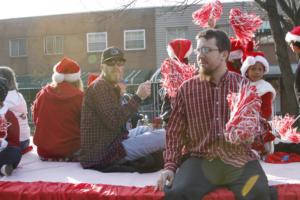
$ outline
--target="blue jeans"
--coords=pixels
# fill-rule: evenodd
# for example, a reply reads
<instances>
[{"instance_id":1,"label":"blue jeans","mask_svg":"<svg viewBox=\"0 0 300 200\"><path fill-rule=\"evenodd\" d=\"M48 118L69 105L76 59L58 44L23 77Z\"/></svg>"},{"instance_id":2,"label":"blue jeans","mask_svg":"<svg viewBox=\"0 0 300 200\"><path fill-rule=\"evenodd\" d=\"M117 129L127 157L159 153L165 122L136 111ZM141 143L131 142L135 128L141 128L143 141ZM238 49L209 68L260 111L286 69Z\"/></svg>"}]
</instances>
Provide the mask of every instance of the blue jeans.
<instances>
[{"instance_id":1,"label":"blue jeans","mask_svg":"<svg viewBox=\"0 0 300 200\"><path fill-rule=\"evenodd\" d=\"M16 168L18 165L21 159L21 155L22 156L20 148L16 147L8 146L8 147L4 149L4 150L0 152L0 169L3 165L8 164L13 165L13 168Z\"/></svg>"},{"instance_id":2,"label":"blue jeans","mask_svg":"<svg viewBox=\"0 0 300 200\"><path fill-rule=\"evenodd\" d=\"M143 126L138 126L135 130L133 129L129 131L129 138L122 141L122 144L126 152L126 155L124 159L121 160L126 161L128 161L135 160L139 158L144 157L148 155L157 151L162 150L165 148L166 134L164 129L158 129L152 130L152 128L147 128Z\"/></svg>"},{"instance_id":3,"label":"blue jeans","mask_svg":"<svg viewBox=\"0 0 300 200\"><path fill-rule=\"evenodd\" d=\"M30 143L30 142L29 138L28 140L21 141L20 143L20 147L21 151L22 151L28 147Z\"/></svg>"}]
</instances>

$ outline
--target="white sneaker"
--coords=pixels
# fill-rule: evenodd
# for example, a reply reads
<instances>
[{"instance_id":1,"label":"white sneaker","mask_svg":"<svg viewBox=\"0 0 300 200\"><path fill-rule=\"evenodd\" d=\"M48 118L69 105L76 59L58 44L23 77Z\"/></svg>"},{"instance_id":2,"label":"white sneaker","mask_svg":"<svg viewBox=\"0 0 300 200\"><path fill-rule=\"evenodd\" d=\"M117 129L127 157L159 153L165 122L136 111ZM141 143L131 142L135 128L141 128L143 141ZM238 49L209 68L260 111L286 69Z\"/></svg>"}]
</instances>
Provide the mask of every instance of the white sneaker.
<instances>
[{"instance_id":1,"label":"white sneaker","mask_svg":"<svg viewBox=\"0 0 300 200\"><path fill-rule=\"evenodd\" d=\"M14 170L12 165L8 164L6 166L6 164L2 166L0 170L1 174L5 176L10 176L12 174L13 170Z\"/></svg>"}]
</instances>

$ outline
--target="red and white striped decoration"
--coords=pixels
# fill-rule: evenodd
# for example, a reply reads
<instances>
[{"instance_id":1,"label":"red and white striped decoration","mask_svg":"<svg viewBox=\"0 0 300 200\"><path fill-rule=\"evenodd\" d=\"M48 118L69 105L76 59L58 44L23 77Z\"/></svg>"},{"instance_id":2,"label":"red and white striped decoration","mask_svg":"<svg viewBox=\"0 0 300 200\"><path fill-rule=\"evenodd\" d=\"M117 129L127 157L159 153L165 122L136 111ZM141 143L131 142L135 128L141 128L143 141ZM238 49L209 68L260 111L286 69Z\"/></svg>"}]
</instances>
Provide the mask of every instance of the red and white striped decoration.
<instances>
[{"instance_id":1,"label":"red and white striped decoration","mask_svg":"<svg viewBox=\"0 0 300 200\"><path fill-rule=\"evenodd\" d=\"M260 115L261 100L256 91L255 86L250 86L249 83L241 83L240 88L238 93L233 93L229 94L227 98L230 108L231 112L229 121L226 123L225 132L225 139L229 142L235 144L251 144L256 136L259 135L261 130Z\"/></svg>"},{"instance_id":2,"label":"red and white striped decoration","mask_svg":"<svg viewBox=\"0 0 300 200\"><path fill-rule=\"evenodd\" d=\"M275 136L281 138L279 139L283 142L292 143L300 143L300 132L297 132L297 128L294 128L292 127L294 123L300 116L300 115L296 118L288 114L287 113L284 117L280 116L275 116L273 117L271 122L272 128L275 132Z\"/></svg>"},{"instance_id":3,"label":"red and white striped decoration","mask_svg":"<svg viewBox=\"0 0 300 200\"><path fill-rule=\"evenodd\" d=\"M192 15L194 23L201 26L202 28L209 27L214 28L217 20L220 19L221 15L222 15L223 7L222 3L218 0L210 0L210 1L203 5L199 10L195 11Z\"/></svg>"},{"instance_id":4,"label":"red and white striped decoration","mask_svg":"<svg viewBox=\"0 0 300 200\"><path fill-rule=\"evenodd\" d=\"M262 21L259 16L258 16L254 14L242 13L240 9L236 8L234 8L230 10L230 15L229 17L230 23L237 38L245 45L250 41L251 41L254 36L255 31L261 26L262 22Z\"/></svg>"},{"instance_id":5,"label":"red and white striped decoration","mask_svg":"<svg viewBox=\"0 0 300 200\"><path fill-rule=\"evenodd\" d=\"M174 59L169 58L164 61L161 67L162 81L162 87L166 89L168 96L173 97L175 97L178 89L181 84L186 80L187 80L191 78L195 75L196 71L196 66L183 63L182 63Z\"/></svg>"}]
</instances>

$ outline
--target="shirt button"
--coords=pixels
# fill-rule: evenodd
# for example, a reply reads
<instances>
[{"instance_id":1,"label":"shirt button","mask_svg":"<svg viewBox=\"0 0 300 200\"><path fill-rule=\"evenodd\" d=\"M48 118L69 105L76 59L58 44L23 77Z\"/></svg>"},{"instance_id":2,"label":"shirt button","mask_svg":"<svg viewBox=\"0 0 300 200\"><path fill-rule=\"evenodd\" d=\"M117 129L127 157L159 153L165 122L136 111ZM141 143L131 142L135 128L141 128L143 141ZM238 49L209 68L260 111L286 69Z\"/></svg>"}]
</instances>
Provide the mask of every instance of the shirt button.
<instances>
[{"instance_id":1,"label":"shirt button","mask_svg":"<svg viewBox=\"0 0 300 200\"><path fill-rule=\"evenodd\" d=\"M218 105L219 103L217 100L216 104Z\"/></svg>"},{"instance_id":2,"label":"shirt button","mask_svg":"<svg viewBox=\"0 0 300 200\"><path fill-rule=\"evenodd\" d=\"M218 121L219 119L217 116L216 120Z\"/></svg>"}]
</instances>

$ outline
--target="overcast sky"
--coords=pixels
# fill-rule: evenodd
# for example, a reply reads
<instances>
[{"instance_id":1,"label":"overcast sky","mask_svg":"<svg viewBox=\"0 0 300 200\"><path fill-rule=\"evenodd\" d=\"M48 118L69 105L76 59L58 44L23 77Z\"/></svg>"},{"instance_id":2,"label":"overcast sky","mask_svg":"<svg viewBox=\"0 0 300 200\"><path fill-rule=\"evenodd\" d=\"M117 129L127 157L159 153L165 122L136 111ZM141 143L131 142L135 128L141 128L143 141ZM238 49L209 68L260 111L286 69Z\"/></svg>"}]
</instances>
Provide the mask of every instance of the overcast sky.
<instances>
[{"instance_id":1,"label":"overcast sky","mask_svg":"<svg viewBox=\"0 0 300 200\"><path fill-rule=\"evenodd\" d=\"M0 9L0 19L16 18L32 16L51 15L68 13L85 12L103 10L120 9L127 3L131 0L1 0ZM164 6L178 3L179 0L137 0L137 3L133 6L137 7L158 6ZM230 1L241 1L239 0L221 0L221 2ZM191 3L195 0L190 0Z\"/></svg>"}]
</instances>

